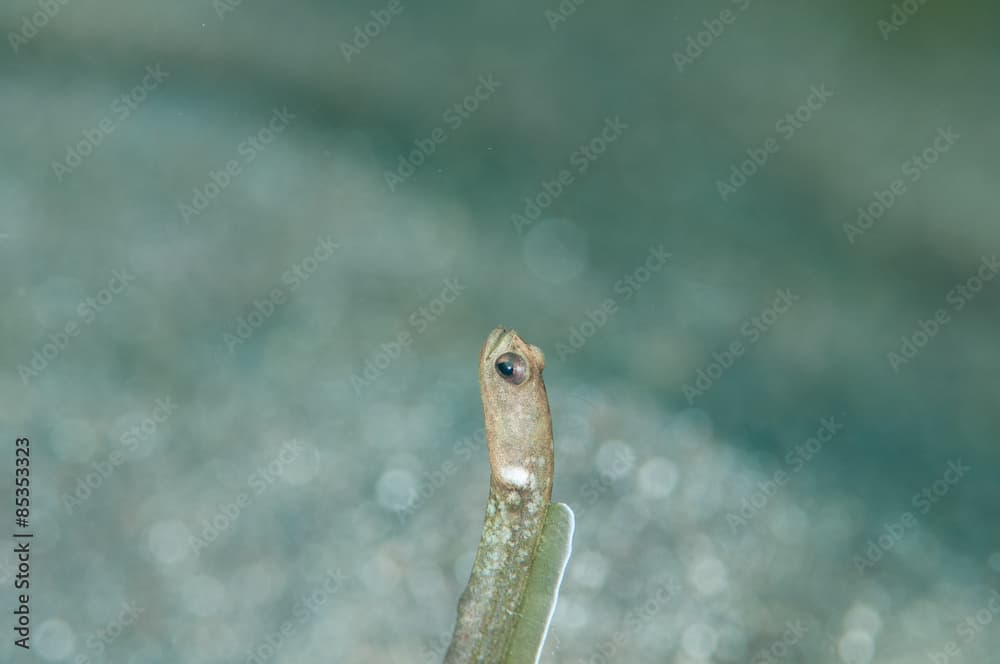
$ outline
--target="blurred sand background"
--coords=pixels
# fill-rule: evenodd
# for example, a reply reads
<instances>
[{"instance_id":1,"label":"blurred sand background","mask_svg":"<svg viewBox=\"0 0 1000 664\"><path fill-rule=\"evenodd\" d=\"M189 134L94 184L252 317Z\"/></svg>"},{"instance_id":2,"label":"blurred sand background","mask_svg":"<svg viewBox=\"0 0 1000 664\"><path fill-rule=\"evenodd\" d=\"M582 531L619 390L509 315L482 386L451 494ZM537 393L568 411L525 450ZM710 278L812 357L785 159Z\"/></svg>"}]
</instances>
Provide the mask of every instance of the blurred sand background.
<instances>
[{"instance_id":1,"label":"blurred sand background","mask_svg":"<svg viewBox=\"0 0 1000 664\"><path fill-rule=\"evenodd\" d=\"M439 662L479 537L488 478L476 370L478 349L492 327L505 324L545 351L556 440L555 498L578 510L575 545L543 662L983 663L1000 649L1000 533L997 529L1000 281L992 277L1000 243L996 198L996 12L989 3L600 3L481 3L399 3L15 2L0 7L0 155L0 400L7 439L29 434L33 445L33 650L27 656L4 639L3 661L159 663ZM12 555L6 546L0 568L11 604Z\"/></svg>"}]
</instances>

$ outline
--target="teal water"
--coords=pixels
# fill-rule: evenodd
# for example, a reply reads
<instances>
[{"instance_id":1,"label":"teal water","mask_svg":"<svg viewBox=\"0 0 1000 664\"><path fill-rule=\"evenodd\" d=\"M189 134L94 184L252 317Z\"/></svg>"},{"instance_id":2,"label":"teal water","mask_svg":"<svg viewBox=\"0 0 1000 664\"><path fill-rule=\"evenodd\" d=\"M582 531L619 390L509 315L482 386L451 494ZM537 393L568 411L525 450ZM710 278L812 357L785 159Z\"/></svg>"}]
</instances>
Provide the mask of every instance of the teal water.
<instances>
[{"instance_id":1,"label":"teal water","mask_svg":"<svg viewBox=\"0 0 1000 664\"><path fill-rule=\"evenodd\" d=\"M86 3L7 2L0 11L0 100L5 120L0 127L0 403L10 448L0 485L12 496L15 437L32 440L32 652L0 644L3 661L100 662L439 662L479 537L489 481L475 362L488 331L503 323L543 349L556 438L555 498L577 511L575 545L543 658L544 662L987 662L1000 647L997 408L1000 226L993 191L997 53L986 3L776 5L752 2L637 4L438 4ZM4 546L0 568L7 589L15 577L13 546Z\"/></svg>"}]
</instances>

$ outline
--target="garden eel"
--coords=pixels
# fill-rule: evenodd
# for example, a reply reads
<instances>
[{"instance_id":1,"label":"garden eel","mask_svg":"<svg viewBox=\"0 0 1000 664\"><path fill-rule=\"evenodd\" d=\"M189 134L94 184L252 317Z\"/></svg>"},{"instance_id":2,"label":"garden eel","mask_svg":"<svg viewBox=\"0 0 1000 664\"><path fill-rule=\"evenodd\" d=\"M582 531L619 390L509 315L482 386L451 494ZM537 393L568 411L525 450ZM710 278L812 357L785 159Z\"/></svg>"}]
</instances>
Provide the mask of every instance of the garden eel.
<instances>
[{"instance_id":1,"label":"garden eel","mask_svg":"<svg viewBox=\"0 0 1000 664\"><path fill-rule=\"evenodd\" d=\"M542 374L545 365L542 351L522 340L515 331L498 327L489 334L480 353L479 375L491 472L490 487L483 531L468 584L459 601L453 638L444 660L445 664L497 663L508 659L535 552L540 540L550 503L553 473L553 442L550 412Z\"/></svg>"}]
</instances>

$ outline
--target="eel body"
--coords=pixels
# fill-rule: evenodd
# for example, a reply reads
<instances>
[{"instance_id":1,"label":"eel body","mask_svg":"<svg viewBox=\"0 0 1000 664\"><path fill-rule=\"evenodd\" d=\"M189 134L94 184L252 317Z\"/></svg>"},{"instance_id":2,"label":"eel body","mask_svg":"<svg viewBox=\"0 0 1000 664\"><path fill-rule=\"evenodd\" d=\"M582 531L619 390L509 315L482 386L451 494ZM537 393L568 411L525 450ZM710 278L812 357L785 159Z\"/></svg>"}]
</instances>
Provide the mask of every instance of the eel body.
<instances>
[{"instance_id":1,"label":"eel body","mask_svg":"<svg viewBox=\"0 0 1000 664\"><path fill-rule=\"evenodd\" d=\"M520 613L535 552L539 544L550 505L553 473L553 444L550 411L543 379L544 357L541 350L523 341L515 331L499 327L490 333L480 353L479 375L491 472L490 488L483 531L468 585L460 598L453 639L445 658L445 664L497 663L507 661L513 645L516 622Z\"/></svg>"}]
</instances>

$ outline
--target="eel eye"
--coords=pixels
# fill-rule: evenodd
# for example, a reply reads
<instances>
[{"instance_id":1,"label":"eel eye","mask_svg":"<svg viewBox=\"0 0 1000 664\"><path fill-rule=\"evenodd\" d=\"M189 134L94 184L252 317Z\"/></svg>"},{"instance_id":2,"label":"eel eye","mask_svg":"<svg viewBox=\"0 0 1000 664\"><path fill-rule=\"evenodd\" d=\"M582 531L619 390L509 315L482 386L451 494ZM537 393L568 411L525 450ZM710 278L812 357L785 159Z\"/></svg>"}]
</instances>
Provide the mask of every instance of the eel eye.
<instances>
[{"instance_id":1,"label":"eel eye","mask_svg":"<svg viewBox=\"0 0 1000 664\"><path fill-rule=\"evenodd\" d=\"M515 385L523 383L528 378L528 370L527 363L523 357L515 353L508 352L500 356L495 363L496 371L508 382Z\"/></svg>"}]
</instances>

